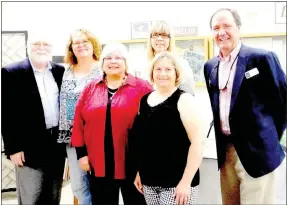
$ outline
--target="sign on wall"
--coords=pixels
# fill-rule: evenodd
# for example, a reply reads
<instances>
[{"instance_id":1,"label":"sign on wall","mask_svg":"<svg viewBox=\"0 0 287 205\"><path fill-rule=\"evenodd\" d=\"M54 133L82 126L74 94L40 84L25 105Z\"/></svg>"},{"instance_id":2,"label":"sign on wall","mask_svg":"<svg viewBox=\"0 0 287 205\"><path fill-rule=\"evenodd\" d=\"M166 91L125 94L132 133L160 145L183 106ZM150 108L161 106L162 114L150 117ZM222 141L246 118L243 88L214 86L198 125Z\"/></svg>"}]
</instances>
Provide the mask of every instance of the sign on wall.
<instances>
[{"instance_id":1,"label":"sign on wall","mask_svg":"<svg viewBox=\"0 0 287 205\"><path fill-rule=\"evenodd\" d=\"M151 25L151 21L144 21L142 22L132 22L131 25L131 38L134 39L144 39L148 38L148 36L150 29Z\"/></svg>"},{"instance_id":2,"label":"sign on wall","mask_svg":"<svg viewBox=\"0 0 287 205\"><path fill-rule=\"evenodd\" d=\"M182 26L178 27L173 27L175 37L176 36L197 36L198 32L198 27L192 26Z\"/></svg>"}]
</instances>

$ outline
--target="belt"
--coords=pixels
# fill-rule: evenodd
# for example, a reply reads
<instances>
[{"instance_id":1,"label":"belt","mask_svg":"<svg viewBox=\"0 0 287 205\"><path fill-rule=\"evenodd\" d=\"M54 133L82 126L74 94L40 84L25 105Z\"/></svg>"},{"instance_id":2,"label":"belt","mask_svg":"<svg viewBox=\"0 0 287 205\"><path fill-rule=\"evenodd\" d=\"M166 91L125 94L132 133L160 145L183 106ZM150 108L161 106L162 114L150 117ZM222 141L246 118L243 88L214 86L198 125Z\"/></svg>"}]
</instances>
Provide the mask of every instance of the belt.
<instances>
[{"instance_id":1,"label":"belt","mask_svg":"<svg viewBox=\"0 0 287 205\"><path fill-rule=\"evenodd\" d=\"M46 130L47 133L51 135L58 134L59 126L57 126L47 129Z\"/></svg>"}]
</instances>

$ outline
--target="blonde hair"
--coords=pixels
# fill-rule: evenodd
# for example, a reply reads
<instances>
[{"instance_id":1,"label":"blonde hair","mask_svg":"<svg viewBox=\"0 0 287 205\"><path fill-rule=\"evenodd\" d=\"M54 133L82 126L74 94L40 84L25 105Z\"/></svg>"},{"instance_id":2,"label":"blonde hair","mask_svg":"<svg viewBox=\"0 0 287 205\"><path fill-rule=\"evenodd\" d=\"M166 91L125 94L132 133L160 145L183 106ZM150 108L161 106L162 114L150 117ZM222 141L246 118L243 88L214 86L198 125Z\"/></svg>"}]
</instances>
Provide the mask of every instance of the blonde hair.
<instances>
[{"instance_id":1,"label":"blonde hair","mask_svg":"<svg viewBox=\"0 0 287 205\"><path fill-rule=\"evenodd\" d=\"M165 33L170 35L169 41L169 45L167 49L167 51L173 52L175 47L175 43L174 38L171 27L169 25L166 21L157 21L152 27L149 33L149 37L147 41L147 57L150 62L154 57L155 56L154 52L155 52L152 46L151 42L151 38L152 34L157 33Z\"/></svg>"},{"instance_id":2,"label":"blonde hair","mask_svg":"<svg viewBox=\"0 0 287 205\"><path fill-rule=\"evenodd\" d=\"M155 56L152 60L149 65L149 74L150 82L154 83L153 74L154 67L156 63L160 62L163 60L170 60L171 63L174 67L176 75L175 86L177 86L181 85L182 81L182 69L181 65L177 59L178 59L174 54L168 51L164 51L155 55Z\"/></svg>"},{"instance_id":3,"label":"blonde hair","mask_svg":"<svg viewBox=\"0 0 287 205\"><path fill-rule=\"evenodd\" d=\"M78 62L76 57L73 51L72 46L73 41L72 40L72 35L76 32L81 32L81 33L86 35L88 39L91 43L93 48L93 58L98 61L100 57L102 49L102 46L97 38L89 31L85 29L81 28L79 29L77 29L71 33L67 44L66 47L66 55L64 58L64 62L71 66L74 65L76 65Z\"/></svg>"}]
</instances>

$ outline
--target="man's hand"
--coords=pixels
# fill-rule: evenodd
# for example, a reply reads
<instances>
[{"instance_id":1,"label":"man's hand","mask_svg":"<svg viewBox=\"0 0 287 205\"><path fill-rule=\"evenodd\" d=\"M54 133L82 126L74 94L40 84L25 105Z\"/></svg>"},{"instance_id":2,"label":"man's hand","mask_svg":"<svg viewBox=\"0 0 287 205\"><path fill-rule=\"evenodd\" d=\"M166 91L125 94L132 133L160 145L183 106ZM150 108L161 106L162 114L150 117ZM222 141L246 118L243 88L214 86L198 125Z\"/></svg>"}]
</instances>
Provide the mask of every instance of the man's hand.
<instances>
[{"instance_id":1,"label":"man's hand","mask_svg":"<svg viewBox=\"0 0 287 205\"><path fill-rule=\"evenodd\" d=\"M14 153L16 154L10 155L11 162L12 161L15 165L16 166L23 166L23 162L25 162L24 154L23 150L22 152Z\"/></svg>"},{"instance_id":2,"label":"man's hand","mask_svg":"<svg viewBox=\"0 0 287 205\"><path fill-rule=\"evenodd\" d=\"M82 170L86 171L90 171L90 169L89 160L87 156L80 158L79 161L79 165Z\"/></svg>"}]
</instances>

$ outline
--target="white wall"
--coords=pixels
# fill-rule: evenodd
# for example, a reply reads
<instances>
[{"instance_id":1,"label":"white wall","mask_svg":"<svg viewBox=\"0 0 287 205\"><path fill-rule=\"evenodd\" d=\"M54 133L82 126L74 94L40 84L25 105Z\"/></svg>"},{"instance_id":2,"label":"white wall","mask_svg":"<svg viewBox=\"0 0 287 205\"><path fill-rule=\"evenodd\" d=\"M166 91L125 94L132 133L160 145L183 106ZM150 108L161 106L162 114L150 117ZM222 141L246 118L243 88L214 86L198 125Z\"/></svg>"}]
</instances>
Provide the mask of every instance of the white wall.
<instances>
[{"instance_id":1,"label":"white wall","mask_svg":"<svg viewBox=\"0 0 287 205\"><path fill-rule=\"evenodd\" d=\"M198 35L203 36L210 35L209 23L209 19L211 15L217 8L226 7L236 8L241 14L243 23L242 33L281 32L286 32L286 24L275 24L275 2L177 2L88 2L2 2L2 31L19 30L27 30L29 31L37 29L48 29L54 39L54 55L63 55L65 45L70 31L75 28L84 27L95 33L103 43L112 40L127 40L131 39L131 32L130 23L137 21L147 21L166 20L175 26L198 26Z\"/></svg>"}]
</instances>

